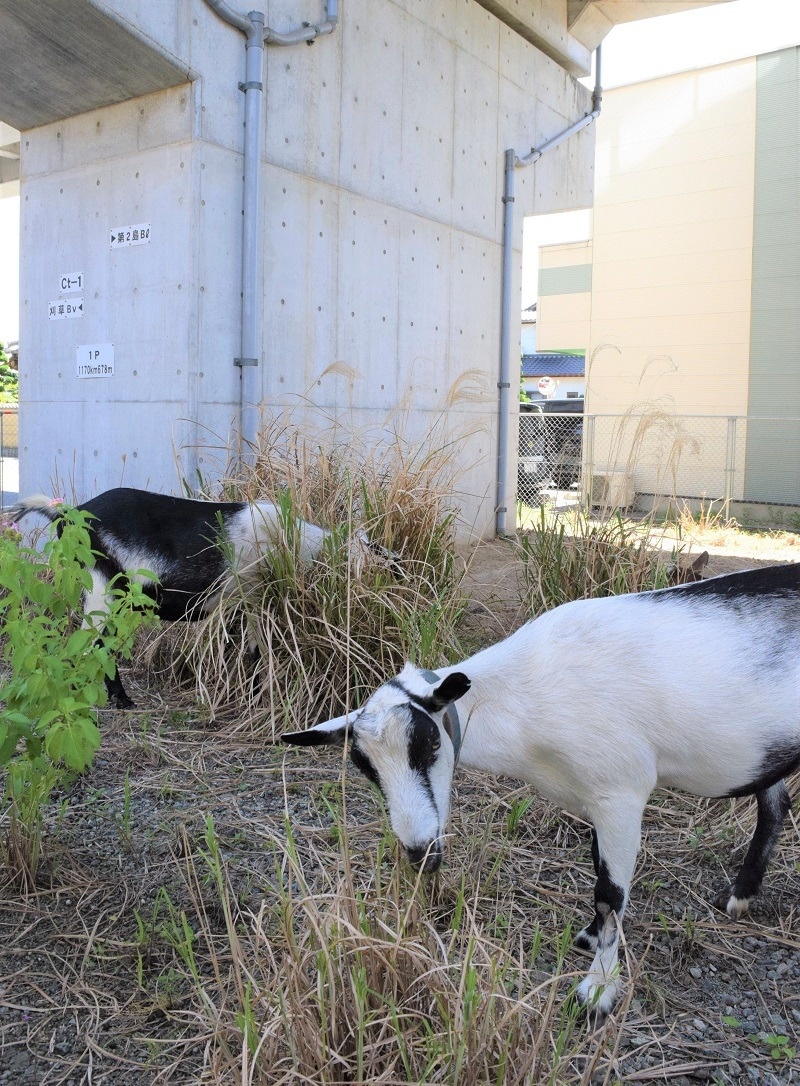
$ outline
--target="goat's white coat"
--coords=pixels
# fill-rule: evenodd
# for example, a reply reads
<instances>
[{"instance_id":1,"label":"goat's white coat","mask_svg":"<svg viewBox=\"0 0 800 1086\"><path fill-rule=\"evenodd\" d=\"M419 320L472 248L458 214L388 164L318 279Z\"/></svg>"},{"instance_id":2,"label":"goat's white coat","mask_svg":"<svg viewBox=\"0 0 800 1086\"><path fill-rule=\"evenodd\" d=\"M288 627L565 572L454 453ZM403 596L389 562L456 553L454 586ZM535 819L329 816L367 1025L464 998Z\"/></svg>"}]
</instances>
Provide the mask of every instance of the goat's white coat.
<instances>
[{"instance_id":1,"label":"goat's white coat","mask_svg":"<svg viewBox=\"0 0 800 1086\"><path fill-rule=\"evenodd\" d=\"M459 664L439 669L441 679L460 671L472 684L457 704L462 723L461 764L524 780L561 807L593 824L608 882L619 896L619 905L598 910L594 923L580 935L596 952L590 971L579 987L579 997L604 1014L612 1008L618 990L618 924L624 910L640 844L642 814L650 794L657 786L678 788L699 796L718 797L745 790L763 778L771 757L792 770L800 761L800 581L795 567L789 567L793 580L787 591L759 596L745 574L697 585L565 604L528 623L510 637ZM423 700L439 688L409 664L397 678L383 685L348 722L353 740L367 753L384 791L394 832L409 850L440 843L445 831L453 763L452 744L442 741L442 752L429 773L433 802L424 798L425 784L409 765L410 695ZM758 790L776 838L784 815L779 783ZM344 738L344 717L310 730ZM725 908L734 918L745 912L750 900L738 900L732 889ZM303 742L304 733L294 733L289 742ZM727 579L728 595L719 586Z\"/></svg>"},{"instance_id":2,"label":"goat's white coat","mask_svg":"<svg viewBox=\"0 0 800 1086\"><path fill-rule=\"evenodd\" d=\"M793 629L787 617L782 677L779 683L765 651L762 617L741 613L734 624L725 620L726 605L709 603L699 610L687 597L666 607L647 594L574 602L546 613L504 641L439 674L465 670L473 686L458 704L466 722L460 759L465 765L520 777L569 812L588 819L608 789L615 798L621 781L638 794L649 794L655 786L676 787L700 796L721 796L753 780L769 742L783 740L793 723L793 738L800 744L800 615ZM565 670L565 658L576 662ZM554 735L562 752L554 749Z\"/></svg>"}]
</instances>

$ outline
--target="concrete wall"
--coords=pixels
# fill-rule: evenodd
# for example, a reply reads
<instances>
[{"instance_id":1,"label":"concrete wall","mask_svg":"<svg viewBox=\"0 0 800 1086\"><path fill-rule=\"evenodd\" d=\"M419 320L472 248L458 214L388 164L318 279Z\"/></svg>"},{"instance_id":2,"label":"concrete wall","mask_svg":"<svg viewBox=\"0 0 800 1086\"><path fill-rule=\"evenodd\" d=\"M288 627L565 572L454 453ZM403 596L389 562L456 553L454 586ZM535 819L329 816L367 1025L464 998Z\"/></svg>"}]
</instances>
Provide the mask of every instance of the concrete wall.
<instances>
[{"instance_id":1,"label":"concrete wall","mask_svg":"<svg viewBox=\"0 0 800 1086\"><path fill-rule=\"evenodd\" d=\"M265 77L265 138L262 183L263 218L262 351L257 390L271 411L314 404L318 420L352 419L379 440L388 413L405 403L410 438L425 434L444 408L453 384L474 370L481 396L449 406L449 430L464 433L461 484L467 521L483 530L490 524L494 502L503 150L510 145L523 151L564 128L590 108L588 93L553 61L472 0L344 0L339 29L312 45L268 50ZM178 491L180 478L221 471L238 398L241 222L244 38L200 0L183 0L174 7L137 0L114 0L109 5L197 76L189 83L22 133L21 147L23 275L21 287L22 331L21 491L57 488L83 496L120 483ZM587 205L592 195L593 131L589 128L517 177L516 298L518 291L523 215ZM95 344L114 344L114 377L76 377L76 350ZM280 31L321 15L316 0L270 3L267 20ZM149 222L149 243L112 249L113 228ZM81 317L50 321L48 303L61 297L83 301ZM83 292L62 296L61 276L82 273ZM335 362L352 376L326 373ZM564 5L543 3L550 18Z\"/></svg>"}]
</instances>

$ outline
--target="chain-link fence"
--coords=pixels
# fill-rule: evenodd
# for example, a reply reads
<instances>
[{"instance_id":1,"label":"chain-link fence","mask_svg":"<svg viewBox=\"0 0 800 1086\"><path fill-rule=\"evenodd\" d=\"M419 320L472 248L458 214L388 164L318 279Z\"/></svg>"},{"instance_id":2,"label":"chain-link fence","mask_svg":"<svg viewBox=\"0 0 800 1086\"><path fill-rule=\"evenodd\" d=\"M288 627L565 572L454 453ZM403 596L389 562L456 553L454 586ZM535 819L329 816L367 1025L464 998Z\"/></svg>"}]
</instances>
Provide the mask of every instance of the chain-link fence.
<instances>
[{"instance_id":1,"label":"chain-link fence","mask_svg":"<svg viewBox=\"0 0 800 1086\"><path fill-rule=\"evenodd\" d=\"M0 512L18 499L18 411L17 406L0 405Z\"/></svg>"},{"instance_id":2,"label":"chain-link fence","mask_svg":"<svg viewBox=\"0 0 800 1086\"><path fill-rule=\"evenodd\" d=\"M725 416L681 416L658 410L637 414L583 416L578 401L574 413L548 412L546 403L520 412L518 500L526 505L538 505L544 491L569 490L591 505L644 511L669 504L719 503L735 514L747 507L788 507L800 514L800 418Z\"/></svg>"},{"instance_id":3,"label":"chain-link fence","mask_svg":"<svg viewBox=\"0 0 800 1086\"><path fill-rule=\"evenodd\" d=\"M18 407L3 406L0 410L0 445L2 457L18 457Z\"/></svg>"}]
</instances>

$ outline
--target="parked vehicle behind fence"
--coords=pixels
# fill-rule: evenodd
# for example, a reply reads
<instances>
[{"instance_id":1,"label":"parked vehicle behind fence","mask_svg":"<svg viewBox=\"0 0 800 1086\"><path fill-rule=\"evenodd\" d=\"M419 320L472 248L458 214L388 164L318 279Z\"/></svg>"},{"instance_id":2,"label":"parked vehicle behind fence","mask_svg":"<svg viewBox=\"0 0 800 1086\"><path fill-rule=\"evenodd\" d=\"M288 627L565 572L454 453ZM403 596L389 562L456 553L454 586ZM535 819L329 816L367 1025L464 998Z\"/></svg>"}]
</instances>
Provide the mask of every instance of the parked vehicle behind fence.
<instances>
[{"instance_id":1,"label":"parked vehicle behind fence","mask_svg":"<svg viewBox=\"0 0 800 1086\"><path fill-rule=\"evenodd\" d=\"M582 448L584 399L574 399L520 403L520 423L518 477L518 499L524 502L537 502L540 490L547 487L566 489L576 485L580 475Z\"/></svg>"}]
</instances>

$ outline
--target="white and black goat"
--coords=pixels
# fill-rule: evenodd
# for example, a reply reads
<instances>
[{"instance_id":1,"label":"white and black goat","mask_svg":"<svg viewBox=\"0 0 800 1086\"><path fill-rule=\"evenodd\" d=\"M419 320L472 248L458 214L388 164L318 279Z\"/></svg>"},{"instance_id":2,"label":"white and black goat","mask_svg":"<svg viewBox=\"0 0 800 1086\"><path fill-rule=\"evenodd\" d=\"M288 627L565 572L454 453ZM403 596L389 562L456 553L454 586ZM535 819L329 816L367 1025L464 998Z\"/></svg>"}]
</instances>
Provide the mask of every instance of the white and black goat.
<instances>
[{"instance_id":1,"label":"white and black goat","mask_svg":"<svg viewBox=\"0 0 800 1086\"><path fill-rule=\"evenodd\" d=\"M592 852L596 874L594 918L578 937L578 945L594 952L594 961L577 994L601 1018L613 1007L618 991L618 927L626 906L639 847L643 810L655 787L673 787L704 798L755 795L759 812L756 829L740 871L713 903L734 918L742 917L759 888L791 802L783 779L800 766L800 563L733 574L657 591L567 603L526 624L507 639L436 675L407 665L400 675L381 686L359 711L282 738L299 746L344 742L349 735L352 762L383 792L393 829L414 865L431 872L441 865L455 763L524 780L561 807L593 825Z\"/></svg>"},{"instance_id":2,"label":"white and black goat","mask_svg":"<svg viewBox=\"0 0 800 1086\"><path fill-rule=\"evenodd\" d=\"M91 547L95 553L91 589L84 601L84 611L98 627L102 627L102 616L107 610L108 583L116 576L146 570L156 575L157 582L144 582L144 592L155 600L157 616L167 621L196 620L210 613L238 574L252 568L260 555L273 546L283 532L281 511L271 502L219 502L181 498L130 488L113 488L75 507L91 515L88 525ZM65 506L41 494L22 499L5 513L15 521L34 511L57 523ZM307 562L319 555L330 531L299 519L296 523L299 557ZM106 684L112 702L123 708L132 705L117 672ZM352 540L355 552L363 547L376 550L393 562L393 556L382 547L370 543L362 530ZM255 652L255 639L249 647Z\"/></svg>"}]
</instances>

